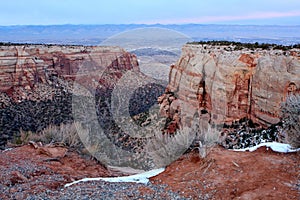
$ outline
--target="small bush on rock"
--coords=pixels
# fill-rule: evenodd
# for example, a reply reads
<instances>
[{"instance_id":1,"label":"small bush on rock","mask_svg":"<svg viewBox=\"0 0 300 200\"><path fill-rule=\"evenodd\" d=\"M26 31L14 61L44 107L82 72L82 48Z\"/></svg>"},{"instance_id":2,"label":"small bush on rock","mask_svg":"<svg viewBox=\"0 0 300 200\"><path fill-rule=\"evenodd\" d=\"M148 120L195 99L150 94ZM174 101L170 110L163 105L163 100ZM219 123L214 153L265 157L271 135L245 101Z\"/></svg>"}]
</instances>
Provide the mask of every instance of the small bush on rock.
<instances>
[{"instance_id":1,"label":"small bush on rock","mask_svg":"<svg viewBox=\"0 0 300 200\"><path fill-rule=\"evenodd\" d=\"M290 95L289 95L284 103L282 103L281 108L281 116L283 124L283 134L285 138L285 142L289 143L292 147L296 148L300 148L300 95L298 94L296 95L292 94Z\"/></svg>"}]
</instances>

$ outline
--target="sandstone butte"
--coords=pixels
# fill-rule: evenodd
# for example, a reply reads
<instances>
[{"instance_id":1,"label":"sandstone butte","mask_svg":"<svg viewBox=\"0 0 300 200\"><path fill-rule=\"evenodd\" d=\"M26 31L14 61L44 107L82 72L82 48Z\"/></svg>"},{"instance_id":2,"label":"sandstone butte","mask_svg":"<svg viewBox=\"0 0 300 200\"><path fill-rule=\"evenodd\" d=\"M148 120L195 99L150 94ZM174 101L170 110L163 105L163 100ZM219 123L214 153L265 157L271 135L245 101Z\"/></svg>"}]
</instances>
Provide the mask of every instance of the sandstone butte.
<instances>
[{"instance_id":1,"label":"sandstone butte","mask_svg":"<svg viewBox=\"0 0 300 200\"><path fill-rule=\"evenodd\" d=\"M191 118L196 114L200 116L208 112L207 118L213 123L220 124L218 123L231 122L246 117L263 126L278 123L280 116L280 103L283 102L289 93L300 93L300 49L290 49L289 51L275 50L250 49L234 50L234 46L229 46L202 44L186 44L182 49L182 54L178 62L170 67L169 80L168 90L177 94L177 99L170 104L170 109L176 109L179 105L181 108L181 113L182 123L189 123Z\"/></svg>"}]
</instances>

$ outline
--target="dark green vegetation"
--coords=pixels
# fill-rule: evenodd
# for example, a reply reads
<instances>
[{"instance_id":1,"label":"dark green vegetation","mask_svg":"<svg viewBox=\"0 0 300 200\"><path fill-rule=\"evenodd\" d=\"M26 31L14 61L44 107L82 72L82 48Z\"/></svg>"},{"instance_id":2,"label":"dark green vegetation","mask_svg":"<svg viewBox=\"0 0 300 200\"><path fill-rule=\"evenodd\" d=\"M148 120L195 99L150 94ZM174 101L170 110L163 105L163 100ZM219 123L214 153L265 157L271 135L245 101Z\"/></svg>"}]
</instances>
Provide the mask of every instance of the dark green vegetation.
<instances>
[{"instance_id":1,"label":"dark green vegetation","mask_svg":"<svg viewBox=\"0 0 300 200\"><path fill-rule=\"evenodd\" d=\"M259 126L259 124L254 123L251 119L243 118L241 120L235 121L230 125L224 124L223 129L220 136L226 136L224 140L221 143L221 145L228 149L238 149L251 147L261 144L259 143L272 142L282 142L281 127L282 129L282 122L277 123L272 125L266 129Z\"/></svg>"},{"instance_id":2,"label":"dark green vegetation","mask_svg":"<svg viewBox=\"0 0 300 200\"><path fill-rule=\"evenodd\" d=\"M68 123L73 120L71 107L72 101L72 94L61 91L61 93L58 92L54 97L53 100L41 101L40 102L28 100L24 101L20 103L16 103L10 106L0 109L0 148L6 144L7 140L15 139L20 136L20 130L26 131L39 132L45 128L50 125L58 125L62 123Z\"/></svg>"},{"instance_id":3,"label":"dark green vegetation","mask_svg":"<svg viewBox=\"0 0 300 200\"><path fill-rule=\"evenodd\" d=\"M289 46L275 44L261 43L256 42L254 43L245 43L230 41L216 41L212 40L214 41L197 41L186 43L188 44L203 45L208 44L206 45L221 46L235 46L234 49L235 50L240 50L244 48L250 49L252 50L260 48L260 49L267 50L272 50L270 49L276 50L276 49L285 51L290 50L294 48L300 48L300 44L288 45Z\"/></svg>"},{"instance_id":4,"label":"dark green vegetation","mask_svg":"<svg viewBox=\"0 0 300 200\"><path fill-rule=\"evenodd\" d=\"M98 118L100 126L102 127L105 133L110 140L114 142L114 144L126 150L131 150L133 146L138 146L141 141L132 138L119 127L112 114L111 111L112 96L113 88L109 88L98 87L95 95L97 110ZM149 109L156 103L159 96L163 94L165 88L157 84L151 83L146 85L135 90L129 101L129 114L138 125L141 125L149 116ZM128 142L132 144L121 145ZM122 140L119 139L122 138Z\"/></svg>"},{"instance_id":5,"label":"dark green vegetation","mask_svg":"<svg viewBox=\"0 0 300 200\"><path fill-rule=\"evenodd\" d=\"M148 112L151 107L155 104L157 103L157 98L163 94L165 90L166 89L162 86L158 84L153 83L149 83L142 87L137 88L134 92L130 99L129 104L129 110L130 116L133 116L141 113Z\"/></svg>"}]
</instances>

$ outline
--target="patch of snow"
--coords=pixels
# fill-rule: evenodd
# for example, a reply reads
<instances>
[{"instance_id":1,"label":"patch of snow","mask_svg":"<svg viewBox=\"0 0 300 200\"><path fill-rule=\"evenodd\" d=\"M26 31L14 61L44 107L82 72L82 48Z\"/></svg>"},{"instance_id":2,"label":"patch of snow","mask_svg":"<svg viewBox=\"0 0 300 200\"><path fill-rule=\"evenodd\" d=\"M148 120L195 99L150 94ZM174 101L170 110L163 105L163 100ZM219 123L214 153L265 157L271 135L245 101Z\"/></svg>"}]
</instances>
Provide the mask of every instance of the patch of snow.
<instances>
[{"instance_id":1,"label":"patch of snow","mask_svg":"<svg viewBox=\"0 0 300 200\"><path fill-rule=\"evenodd\" d=\"M81 182L94 181L98 181L100 180L110 182L129 182L142 183L146 184L149 182L149 178L157 175L161 173L166 169L164 168L159 168L161 169L156 169L152 170L142 173L129 176L119 177L101 178L103 177L93 178L86 178L79 180L75 181L71 183L66 184L65 187L68 187L74 184L80 183Z\"/></svg>"},{"instance_id":2,"label":"patch of snow","mask_svg":"<svg viewBox=\"0 0 300 200\"><path fill-rule=\"evenodd\" d=\"M243 149L235 149L232 151L249 151L251 152L256 150L261 147L265 146L272 149L273 151L283 153L287 153L300 151L300 148L296 149L293 149L289 144L285 144L276 142L265 142L267 143L262 143L256 146L252 147L245 148Z\"/></svg>"},{"instance_id":3,"label":"patch of snow","mask_svg":"<svg viewBox=\"0 0 300 200\"><path fill-rule=\"evenodd\" d=\"M13 148L7 148L2 151L3 152L5 152L13 150Z\"/></svg>"}]
</instances>

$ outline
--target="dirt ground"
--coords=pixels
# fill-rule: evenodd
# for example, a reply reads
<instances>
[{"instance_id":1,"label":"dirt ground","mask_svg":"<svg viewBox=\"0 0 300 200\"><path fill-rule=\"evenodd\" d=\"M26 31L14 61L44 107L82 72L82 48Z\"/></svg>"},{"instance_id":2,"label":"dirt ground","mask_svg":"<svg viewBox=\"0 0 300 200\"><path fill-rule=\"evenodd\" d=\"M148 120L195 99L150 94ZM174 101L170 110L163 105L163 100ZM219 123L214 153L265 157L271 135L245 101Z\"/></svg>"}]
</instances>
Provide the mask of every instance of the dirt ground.
<instances>
[{"instance_id":1,"label":"dirt ground","mask_svg":"<svg viewBox=\"0 0 300 200\"><path fill-rule=\"evenodd\" d=\"M152 183L167 184L172 190L179 191L186 196L197 197L198 193L209 194L211 198L216 199L288 199L300 199L299 183L300 179L300 153L292 153L286 154L273 152L272 150L263 147L253 152L235 152L218 147L213 149L207 157L203 160L199 159L198 152L191 152L190 154L184 155L179 159L166 168L165 172L151 179Z\"/></svg>"},{"instance_id":2,"label":"dirt ground","mask_svg":"<svg viewBox=\"0 0 300 200\"><path fill-rule=\"evenodd\" d=\"M227 150L221 147L215 147L205 159L200 159L196 151L186 154L166 168L164 172L155 177L151 178L151 184L166 184L168 189L179 193L183 196L195 199L199 199L199 194L206 195L208 199L300 199L300 153L288 153L290 154L276 153L264 147L254 152L235 152ZM88 177L100 177L117 176L121 174L107 169L96 161L87 157L84 158L74 151L69 150L63 147L40 147L36 148L32 145L25 145L6 151L0 151L0 189L4 190L0 195L0 199L7 199L8 195L17 191L21 191L29 194L35 194L49 190L58 190L63 187L66 183L76 180ZM146 188L141 192L153 192Z\"/></svg>"}]
</instances>

